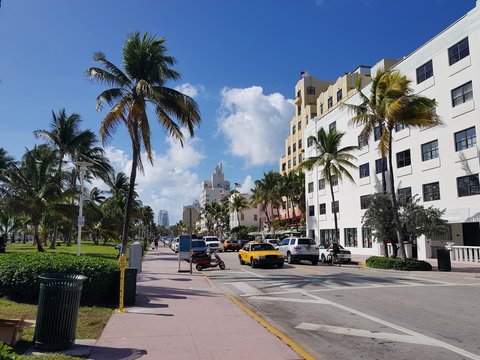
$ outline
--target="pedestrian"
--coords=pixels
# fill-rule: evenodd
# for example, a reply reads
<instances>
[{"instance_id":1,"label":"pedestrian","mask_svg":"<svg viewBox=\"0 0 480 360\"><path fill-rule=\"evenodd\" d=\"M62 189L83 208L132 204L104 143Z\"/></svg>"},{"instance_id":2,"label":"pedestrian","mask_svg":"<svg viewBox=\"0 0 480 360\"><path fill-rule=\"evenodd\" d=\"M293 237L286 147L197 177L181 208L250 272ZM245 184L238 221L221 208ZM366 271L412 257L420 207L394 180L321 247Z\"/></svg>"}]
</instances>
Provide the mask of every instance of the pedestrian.
<instances>
[{"instance_id":1,"label":"pedestrian","mask_svg":"<svg viewBox=\"0 0 480 360\"><path fill-rule=\"evenodd\" d=\"M158 249L158 238L155 238L154 241L154 248L157 249Z\"/></svg>"}]
</instances>

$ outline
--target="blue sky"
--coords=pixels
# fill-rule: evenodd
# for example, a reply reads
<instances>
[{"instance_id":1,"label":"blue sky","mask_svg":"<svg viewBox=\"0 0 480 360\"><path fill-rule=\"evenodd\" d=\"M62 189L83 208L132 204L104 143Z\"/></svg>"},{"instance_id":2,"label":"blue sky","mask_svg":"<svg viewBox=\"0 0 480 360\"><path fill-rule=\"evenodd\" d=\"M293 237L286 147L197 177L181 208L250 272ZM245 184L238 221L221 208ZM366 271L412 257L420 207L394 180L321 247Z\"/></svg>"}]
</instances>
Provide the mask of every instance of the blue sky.
<instances>
[{"instance_id":1,"label":"blue sky","mask_svg":"<svg viewBox=\"0 0 480 360\"><path fill-rule=\"evenodd\" d=\"M359 65L372 65L382 58L400 58L407 55L474 7L475 0L166 0L151 1L99 0L94 1L34 0L3 0L0 10L0 107L1 136L0 146L17 159L36 142L32 133L35 129L48 129L52 112L65 107L68 114L75 112L81 114L83 127L97 132L104 113L96 112L95 99L104 87L92 84L84 75L85 69L93 65L92 56L95 51L103 51L109 60L120 66L122 45L128 34L134 31L145 32L165 37L169 54L177 58L176 68L182 75L180 81L167 85L180 89L196 99L202 115L202 121L194 139L189 139L183 149L174 141L168 139L164 130L158 126L153 127L154 168L147 166L145 176L137 178L138 190L143 202L156 210L165 209L169 211L172 224L180 219L182 206L198 198L200 181L209 179L217 163L222 162L226 180L241 183L245 191L268 170L278 171L278 161L294 110L292 103L294 88L301 71L307 71L317 78L333 80ZM120 128L106 150L116 169L129 173L130 145L125 131Z\"/></svg>"}]
</instances>

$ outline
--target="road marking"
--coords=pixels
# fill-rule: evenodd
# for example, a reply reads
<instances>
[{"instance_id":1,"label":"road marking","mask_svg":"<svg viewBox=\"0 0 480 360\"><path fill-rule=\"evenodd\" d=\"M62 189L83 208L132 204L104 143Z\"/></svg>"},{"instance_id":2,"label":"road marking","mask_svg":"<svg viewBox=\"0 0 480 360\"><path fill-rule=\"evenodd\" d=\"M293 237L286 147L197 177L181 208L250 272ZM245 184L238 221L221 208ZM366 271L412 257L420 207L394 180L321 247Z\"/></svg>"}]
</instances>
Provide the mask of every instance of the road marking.
<instances>
[{"instance_id":1,"label":"road marking","mask_svg":"<svg viewBox=\"0 0 480 360\"><path fill-rule=\"evenodd\" d=\"M302 323L294 328L315 331L321 331L333 333L338 334L362 337L379 339L391 341L403 342L407 343L427 345L431 345L430 341L425 341L425 339L420 339L410 335L406 335L390 333L380 332L373 332L368 330L349 328L332 326L308 323Z\"/></svg>"},{"instance_id":2,"label":"road marking","mask_svg":"<svg viewBox=\"0 0 480 360\"><path fill-rule=\"evenodd\" d=\"M330 304L330 302L326 300L309 299L291 298L286 298L276 297L265 295L263 296L253 296L249 297L249 299L265 301L274 301L289 302L302 303L323 304Z\"/></svg>"},{"instance_id":3,"label":"road marking","mask_svg":"<svg viewBox=\"0 0 480 360\"><path fill-rule=\"evenodd\" d=\"M248 273L249 273L255 276L260 278L264 278L264 276L260 275L250 271L243 269L241 270Z\"/></svg>"},{"instance_id":4,"label":"road marking","mask_svg":"<svg viewBox=\"0 0 480 360\"><path fill-rule=\"evenodd\" d=\"M237 282L233 283L229 283L233 286L245 294L243 295L245 296L261 295L264 293L263 292L254 287L250 285L245 282Z\"/></svg>"},{"instance_id":5,"label":"road marking","mask_svg":"<svg viewBox=\"0 0 480 360\"><path fill-rule=\"evenodd\" d=\"M357 310L328 300L311 294L304 290L299 291L307 296L320 301L324 301L328 304L346 311L360 316L370 320L392 328L423 340L430 345L435 346L441 347L456 353L473 360L480 360L480 355L475 354L455 346L427 336L420 333L403 327L387 321L367 314Z\"/></svg>"}]
</instances>

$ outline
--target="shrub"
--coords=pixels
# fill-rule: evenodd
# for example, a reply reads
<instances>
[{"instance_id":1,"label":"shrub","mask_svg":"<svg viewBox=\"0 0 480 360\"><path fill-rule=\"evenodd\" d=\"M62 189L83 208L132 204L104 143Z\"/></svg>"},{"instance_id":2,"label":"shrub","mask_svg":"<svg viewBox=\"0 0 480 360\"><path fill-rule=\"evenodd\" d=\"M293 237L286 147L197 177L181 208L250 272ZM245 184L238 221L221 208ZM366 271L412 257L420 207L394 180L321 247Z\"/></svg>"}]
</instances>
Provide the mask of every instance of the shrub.
<instances>
[{"instance_id":1,"label":"shrub","mask_svg":"<svg viewBox=\"0 0 480 360\"><path fill-rule=\"evenodd\" d=\"M83 284L81 304L113 304L117 301L119 276L118 267L115 261L89 256L78 256L67 254L43 253L13 253L0 256L0 293L14 300L36 303L38 299L39 287L38 275L45 273L67 273L84 275L88 278Z\"/></svg>"},{"instance_id":2,"label":"shrub","mask_svg":"<svg viewBox=\"0 0 480 360\"><path fill-rule=\"evenodd\" d=\"M367 267L383 269L388 269L408 271L432 271L432 265L425 261L414 259L409 259L391 258L376 256L372 256L367 259L366 262Z\"/></svg>"}]
</instances>

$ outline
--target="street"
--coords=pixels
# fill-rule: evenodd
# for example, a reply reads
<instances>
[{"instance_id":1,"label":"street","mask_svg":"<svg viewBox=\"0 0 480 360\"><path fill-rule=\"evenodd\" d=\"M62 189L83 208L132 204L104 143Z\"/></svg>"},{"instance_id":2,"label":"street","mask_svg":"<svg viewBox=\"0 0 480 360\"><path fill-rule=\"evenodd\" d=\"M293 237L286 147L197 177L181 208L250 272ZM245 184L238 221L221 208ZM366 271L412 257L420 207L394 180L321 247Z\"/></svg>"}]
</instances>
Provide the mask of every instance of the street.
<instances>
[{"instance_id":1,"label":"street","mask_svg":"<svg viewBox=\"0 0 480 360\"><path fill-rule=\"evenodd\" d=\"M324 264L313 266L306 262L294 265L285 264L284 268L254 268L239 264L237 252L219 254L226 264L226 270L210 269L202 271L220 291L239 298L258 314L297 343L317 359L434 359L438 360L471 359L480 360L479 330L480 326L480 278L467 273L417 272L400 272L360 268L356 265L328 266Z\"/></svg>"}]
</instances>

